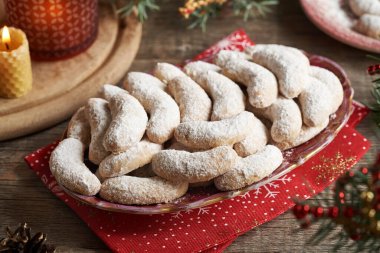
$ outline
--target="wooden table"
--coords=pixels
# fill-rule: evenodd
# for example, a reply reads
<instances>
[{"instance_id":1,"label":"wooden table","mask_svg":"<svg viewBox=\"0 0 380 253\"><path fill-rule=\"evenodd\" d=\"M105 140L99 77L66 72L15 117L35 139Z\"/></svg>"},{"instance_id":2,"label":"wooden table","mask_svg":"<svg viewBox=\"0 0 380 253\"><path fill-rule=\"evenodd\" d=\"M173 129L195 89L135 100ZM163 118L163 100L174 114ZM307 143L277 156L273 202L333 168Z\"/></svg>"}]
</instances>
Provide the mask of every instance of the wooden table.
<instances>
[{"instance_id":1,"label":"wooden table","mask_svg":"<svg viewBox=\"0 0 380 253\"><path fill-rule=\"evenodd\" d=\"M280 1L280 5L269 15L265 18L245 22L229 13L222 18L212 20L207 27L207 33L203 33L199 30L187 30L178 13L178 1L161 0L161 11L150 16L144 27L144 35L139 53L133 65L131 70L144 71L150 71L156 61L166 61L172 63L178 63L193 56L231 32L240 27L244 28L252 39L258 43L278 43L298 47L307 51L323 55L335 60L345 68L355 89L355 99L364 102L370 99L370 79L366 74L366 67L373 63L366 58L366 52L355 49L337 42L320 31L310 23L303 13L301 8L296 0ZM47 233L51 243L65 247L73 252L78 252L78 248L92 252L108 252L106 247L74 213L62 202L55 197L51 193L25 164L22 157L38 148L48 144L60 137L66 126L67 121L56 126L36 134L13 140L0 143L0 226L10 225L14 226L23 221L28 222L33 229ZM299 226L291 213L287 212L275 219L251 231L240 237L228 248L226 252L299 252L304 251L327 252L335 241L327 240L316 246L304 245L307 240L316 230L319 226L315 226L297 233L293 231ZM368 117L358 128L360 132L370 139L373 145L367 157L375 157L376 151L379 146L376 142L375 126ZM366 158L360 164L372 163L372 159Z\"/></svg>"}]
</instances>

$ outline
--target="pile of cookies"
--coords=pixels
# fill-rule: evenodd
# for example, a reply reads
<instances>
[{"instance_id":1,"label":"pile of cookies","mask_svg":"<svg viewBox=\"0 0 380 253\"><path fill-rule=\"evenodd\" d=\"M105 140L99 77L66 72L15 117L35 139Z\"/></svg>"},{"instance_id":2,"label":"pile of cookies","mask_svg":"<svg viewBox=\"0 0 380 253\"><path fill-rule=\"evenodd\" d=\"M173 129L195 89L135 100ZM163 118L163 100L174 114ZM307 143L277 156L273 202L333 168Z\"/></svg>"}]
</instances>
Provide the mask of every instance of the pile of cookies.
<instances>
[{"instance_id":1,"label":"pile of cookies","mask_svg":"<svg viewBox=\"0 0 380 253\"><path fill-rule=\"evenodd\" d=\"M269 175L283 163L283 156L281 151L301 144L313 138L328 125L330 115L338 109L343 99L343 91L339 79L328 70L310 65L308 58L299 49L278 45L258 45L246 48L245 53L230 51L220 51L211 63L199 61L189 63L182 69L167 63L157 63L153 75L137 72L129 72L123 89L110 85L103 85L100 98L90 98L86 105L78 110L68 125L67 136L51 154L50 168L57 181L72 191L85 195L98 195L102 198L115 203L145 205L173 201L186 193L189 187L197 187L213 183L221 191L240 189L260 180ZM88 149L88 159L99 167L93 174L84 162L84 152Z\"/></svg>"},{"instance_id":2,"label":"pile of cookies","mask_svg":"<svg viewBox=\"0 0 380 253\"><path fill-rule=\"evenodd\" d=\"M357 22L355 23L353 28L357 31L368 36L376 39L380 39L380 0L349 0L349 6L352 11L358 18Z\"/></svg>"}]
</instances>

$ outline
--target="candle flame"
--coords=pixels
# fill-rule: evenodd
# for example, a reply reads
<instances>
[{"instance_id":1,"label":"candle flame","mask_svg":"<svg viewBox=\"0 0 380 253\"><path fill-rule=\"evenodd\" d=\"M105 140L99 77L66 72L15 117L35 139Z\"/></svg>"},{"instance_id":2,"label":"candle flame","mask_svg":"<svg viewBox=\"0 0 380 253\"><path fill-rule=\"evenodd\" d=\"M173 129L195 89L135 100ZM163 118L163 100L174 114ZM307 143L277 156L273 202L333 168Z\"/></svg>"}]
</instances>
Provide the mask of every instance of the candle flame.
<instances>
[{"instance_id":1,"label":"candle flame","mask_svg":"<svg viewBox=\"0 0 380 253\"><path fill-rule=\"evenodd\" d=\"M6 45L10 44L11 40L11 39L8 27L6 26L4 26L2 30L2 43Z\"/></svg>"}]
</instances>

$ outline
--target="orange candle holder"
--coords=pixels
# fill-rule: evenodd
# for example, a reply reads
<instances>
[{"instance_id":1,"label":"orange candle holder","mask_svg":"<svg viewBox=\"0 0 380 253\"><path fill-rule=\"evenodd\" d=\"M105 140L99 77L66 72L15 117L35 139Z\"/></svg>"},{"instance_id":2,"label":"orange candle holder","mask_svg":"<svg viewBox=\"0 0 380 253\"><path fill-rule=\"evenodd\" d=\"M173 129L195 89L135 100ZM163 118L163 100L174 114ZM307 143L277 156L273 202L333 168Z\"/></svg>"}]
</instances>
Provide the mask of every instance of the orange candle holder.
<instances>
[{"instance_id":1,"label":"orange candle holder","mask_svg":"<svg viewBox=\"0 0 380 253\"><path fill-rule=\"evenodd\" d=\"M21 29L26 33L29 43L32 58L35 60L54 60L68 58L78 54L86 50L96 39L98 30L98 0L4 0L9 24L13 26Z\"/></svg>"}]
</instances>

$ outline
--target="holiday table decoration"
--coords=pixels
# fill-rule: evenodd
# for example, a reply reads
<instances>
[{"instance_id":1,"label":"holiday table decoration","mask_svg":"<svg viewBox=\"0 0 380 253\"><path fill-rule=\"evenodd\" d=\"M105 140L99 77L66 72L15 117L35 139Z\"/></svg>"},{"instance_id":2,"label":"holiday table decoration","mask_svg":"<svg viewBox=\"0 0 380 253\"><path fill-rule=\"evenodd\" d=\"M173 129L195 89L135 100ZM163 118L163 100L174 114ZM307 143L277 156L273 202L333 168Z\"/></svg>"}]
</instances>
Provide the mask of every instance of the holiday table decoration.
<instances>
[{"instance_id":1,"label":"holiday table decoration","mask_svg":"<svg viewBox=\"0 0 380 253\"><path fill-rule=\"evenodd\" d=\"M79 1L75 0L57 1L42 0L38 1L22 0L4 0L9 23L13 26L21 29L27 34L33 59L46 60L55 60L73 56L85 50L95 41L98 30L98 0L83 0Z\"/></svg>"},{"instance_id":2,"label":"holiday table decoration","mask_svg":"<svg viewBox=\"0 0 380 253\"><path fill-rule=\"evenodd\" d=\"M24 95L32 89L32 77L31 62L29 52L29 47L27 38L24 32L19 29L11 27L9 28L5 26L0 31L0 97L5 98L16 98Z\"/></svg>"},{"instance_id":3,"label":"holiday table decoration","mask_svg":"<svg viewBox=\"0 0 380 253\"><path fill-rule=\"evenodd\" d=\"M201 27L202 30L205 31L208 20L220 15L223 9L227 10L231 9L235 15L242 16L246 22L251 17L255 17L264 16L271 12L271 7L278 4L278 0L183 0L184 4L179 7L179 11L183 18L190 21L189 28ZM148 11L156 11L160 9L155 0L139 0L135 1L123 0L104 0L112 3L117 13L121 18L130 15L135 8L141 23L148 18Z\"/></svg>"},{"instance_id":4,"label":"holiday table decoration","mask_svg":"<svg viewBox=\"0 0 380 253\"><path fill-rule=\"evenodd\" d=\"M95 96L100 86L107 82L116 83L123 77L133 61L140 44L142 26L135 16L129 16L125 21L125 25L121 26L118 19L114 15L109 5L100 5L99 34L93 45L85 53L63 61L48 62L32 61L33 77L33 89L21 99L0 99L0 140L8 139L31 133L53 125L67 118L90 97Z\"/></svg>"},{"instance_id":5,"label":"holiday table decoration","mask_svg":"<svg viewBox=\"0 0 380 253\"><path fill-rule=\"evenodd\" d=\"M367 139L358 133L354 128L368 113L368 109L364 105L354 102L354 111L349 120L331 143L305 163L278 179L257 189L231 199L222 201L205 207L165 214L147 215L136 215L112 212L101 210L79 203L64 192L51 174L48 165L51 152L57 146L57 142L40 149L25 157L26 161L51 191L77 213L82 220L115 252L196 252L200 251L211 252L220 252L224 249L238 236L255 227L276 217L290 208L294 205L293 198L299 198L306 199L318 193L331 183L341 174L352 166L367 152L370 145ZM244 31L238 30L198 56L194 59L208 59L222 49L239 50L251 43Z\"/></svg>"}]
</instances>

